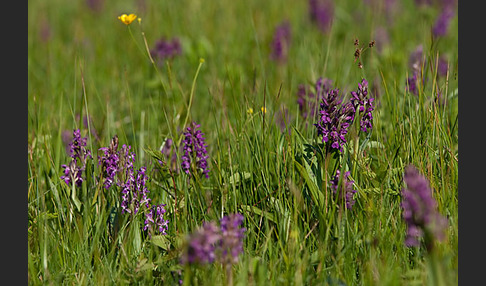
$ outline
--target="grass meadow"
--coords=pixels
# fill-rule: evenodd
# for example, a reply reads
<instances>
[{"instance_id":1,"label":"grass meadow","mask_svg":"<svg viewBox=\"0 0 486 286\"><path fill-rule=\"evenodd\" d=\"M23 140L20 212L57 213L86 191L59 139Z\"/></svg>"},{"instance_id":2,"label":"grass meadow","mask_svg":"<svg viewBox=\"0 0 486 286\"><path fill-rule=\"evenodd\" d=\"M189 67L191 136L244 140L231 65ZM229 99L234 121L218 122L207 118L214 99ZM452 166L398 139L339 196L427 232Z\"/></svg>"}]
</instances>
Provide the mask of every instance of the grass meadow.
<instances>
[{"instance_id":1,"label":"grass meadow","mask_svg":"<svg viewBox=\"0 0 486 286\"><path fill-rule=\"evenodd\" d=\"M61 0L28 1L28 279L29 285L454 285L458 283L458 22L456 1L368 0L325 1L330 21L322 28L312 13L312 1L254 0L239 1ZM306 86L313 92L318 78L330 79L345 103L364 78L369 82L368 97L373 97L372 129L365 132L360 128L360 112L349 127L342 150L334 149L315 128L320 116L305 114L298 102L299 87ZM169 221L164 235L143 230L148 209L135 214L122 212L122 186L114 184L105 189L106 172L100 159L116 134L120 147L126 144L135 155L134 169L146 168L146 185L152 205L165 204L164 218ZM243 215L243 250L233 263L181 263L191 235L207 222L219 223L224 216L236 213ZM448 220L441 239L421 237L417 246L406 245L407 229L403 208L404 170L412 164L428 182L438 212ZM193 154L189 175L181 167L184 161L184 133L193 121L198 123L206 141L208 178L203 175ZM84 161L80 186L61 179L70 161L69 143L78 128L92 155ZM348 182L352 182L354 206L347 208L342 197L333 192L336 171L349 172ZM273 59L275 31L284 22L291 28L282 59ZM164 58L151 52L159 39L178 39L179 52ZM452 11L443 34L434 29L446 6ZM128 26L117 18L124 13L138 16ZM341 178L336 189L343 193L348 186Z\"/></svg>"}]
</instances>

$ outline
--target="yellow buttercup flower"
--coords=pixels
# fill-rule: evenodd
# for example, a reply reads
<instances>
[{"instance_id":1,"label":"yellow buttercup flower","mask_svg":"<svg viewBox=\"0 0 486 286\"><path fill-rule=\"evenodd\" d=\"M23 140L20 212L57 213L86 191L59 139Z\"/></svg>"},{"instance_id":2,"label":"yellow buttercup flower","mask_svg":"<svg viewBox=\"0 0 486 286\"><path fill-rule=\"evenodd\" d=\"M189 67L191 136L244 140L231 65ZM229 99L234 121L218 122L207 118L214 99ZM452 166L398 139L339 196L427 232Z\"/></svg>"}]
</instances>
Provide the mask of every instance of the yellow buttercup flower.
<instances>
[{"instance_id":1,"label":"yellow buttercup flower","mask_svg":"<svg viewBox=\"0 0 486 286\"><path fill-rule=\"evenodd\" d=\"M267 111L266 107L262 107L261 109L262 113L266 113Z\"/></svg>"},{"instance_id":2,"label":"yellow buttercup flower","mask_svg":"<svg viewBox=\"0 0 486 286\"><path fill-rule=\"evenodd\" d=\"M251 115L252 113L253 115L253 110L251 107L247 109L247 113Z\"/></svg>"},{"instance_id":3,"label":"yellow buttercup flower","mask_svg":"<svg viewBox=\"0 0 486 286\"><path fill-rule=\"evenodd\" d=\"M123 14L118 17L118 18L120 21L127 25L131 24L137 17L135 14L131 14L127 15L128 14Z\"/></svg>"}]
</instances>

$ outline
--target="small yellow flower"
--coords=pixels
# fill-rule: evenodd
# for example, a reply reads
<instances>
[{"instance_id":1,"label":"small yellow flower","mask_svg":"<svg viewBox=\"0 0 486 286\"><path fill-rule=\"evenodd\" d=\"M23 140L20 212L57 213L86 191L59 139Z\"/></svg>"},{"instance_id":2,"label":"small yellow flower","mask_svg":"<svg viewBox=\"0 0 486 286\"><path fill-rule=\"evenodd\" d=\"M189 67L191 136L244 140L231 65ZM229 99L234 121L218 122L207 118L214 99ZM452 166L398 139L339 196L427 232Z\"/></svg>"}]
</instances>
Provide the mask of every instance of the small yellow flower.
<instances>
[{"instance_id":1,"label":"small yellow flower","mask_svg":"<svg viewBox=\"0 0 486 286\"><path fill-rule=\"evenodd\" d=\"M138 18L139 19L137 19L140 25L142 18Z\"/></svg>"},{"instance_id":2,"label":"small yellow flower","mask_svg":"<svg viewBox=\"0 0 486 286\"><path fill-rule=\"evenodd\" d=\"M264 112L264 115L267 111L266 107L262 107L261 110L263 114Z\"/></svg>"},{"instance_id":3,"label":"small yellow flower","mask_svg":"<svg viewBox=\"0 0 486 286\"><path fill-rule=\"evenodd\" d=\"M253 114L253 110L251 107L247 109L247 113L250 115Z\"/></svg>"},{"instance_id":4,"label":"small yellow flower","mask_svg":"<svg viewBox=\"0 0 486 286\"><path fill-rule=\"evenodd\" d=\"M123 14L119 16L118 19L122 22L127 25L131 24L137 17L135 14L129 14L131 15Z\"/></svg>"}]
</instances>

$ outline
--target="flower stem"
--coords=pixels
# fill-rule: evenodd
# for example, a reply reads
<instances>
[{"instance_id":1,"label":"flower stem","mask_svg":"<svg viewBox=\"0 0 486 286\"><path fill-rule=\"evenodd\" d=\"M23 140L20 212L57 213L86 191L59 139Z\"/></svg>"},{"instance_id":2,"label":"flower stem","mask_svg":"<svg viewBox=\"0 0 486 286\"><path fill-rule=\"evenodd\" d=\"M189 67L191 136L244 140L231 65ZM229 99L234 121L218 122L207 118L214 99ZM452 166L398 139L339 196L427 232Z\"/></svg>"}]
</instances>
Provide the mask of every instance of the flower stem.
<instances>
[{"instance_id":1,"label":"flower stem","mask_svg":"<svg viewBox=\"0 0 486 286\"><path fill-rule=\"evenodd\" d=\"M429 266L431 269L431 285L439 285L437 286L447 285L444 280L444 279L438 255L435 251L431 251L430 253L429 251Z\"/></svg>"},{"instance_id":2,"label":"flower stem","mask_svg":"<svg viewBox=\"0 0 486 286\"><path fill-rule=\"evenodd\" d=\"M225 264L224 267L226 271L226 275L227 281L226 285L231 286L233 285L232 269L231 264Z\"/></svg>"},{"instance_id":3,"label":"flower stem","mask_svg":"<svg viewBox=\"0 0 486 286\"><path fill-rule=\"evenodd\" d=\"M161 74L150 53L145 35L145 34L142 30L141 34L144 41L144 45L146 50L146 54L148 55L150 62L151 60L152 65L156 71L156 72L158 75L163 88L165 94L168 95L167 90L162 78ZM130 26L127 26L132 39L135 43L137 47L143 55L145 53L139 45L135 38L134 37L132 32Z\"/></svg>"},{"instance_id":4,"label":"flower stem","mask_svg":"<svg viewBox=\"0 0 486 286\"><path fill-rule=\"evenodd\" d=\"M152 64L152 65L156 71L156 72L158 75L163 88L166 95L168 94L167 91L166 87L162 79L161 73L160 72L156 64L151 55L144 32L142 30L142 35L147 54Z\"/></svg>"},{"instance_id":5,"label":"flower stem","mask_svg":"<svg viewBox=\"0 0 486 286\"><path fill-rule=\"evenodd\" d=\"M129 32L132 39L135 43L137 47L140 51L143 55L144 53L142 49L139 45L135 38L134 38L133 34L129 25L127 27Z\"/></svg>"},{"instance_id":6,"label":"flower stem","mask_svg":"<svg viewBox=\"0 0 486 286\"><path fill-rule=\"evenodd\" d=\"M328 148L328 144L326 144L326 149L324 161L324 184L325 200L325 204L324 209L326 214L327 214L328 208L328 170L329 162L331 157L330 148Z\"/></svg>"},{"instance_id":7,"label":"flower stem","mask_svg":"<svg viewBox=\"0 0 486 286\"><path fill-rule=\"evenodd\" d=\"M204 62L204 59L201 58L199 61L199 65L196 71L195 77L194 77L191 89L189 101L186 115L183 126L185 127L189 118L190 112L192 105L195 87L196 81L197 78L201 67ZM177 146L180 146L183 136L180 136L178 141Z\"/></svg>"}]
</instances>

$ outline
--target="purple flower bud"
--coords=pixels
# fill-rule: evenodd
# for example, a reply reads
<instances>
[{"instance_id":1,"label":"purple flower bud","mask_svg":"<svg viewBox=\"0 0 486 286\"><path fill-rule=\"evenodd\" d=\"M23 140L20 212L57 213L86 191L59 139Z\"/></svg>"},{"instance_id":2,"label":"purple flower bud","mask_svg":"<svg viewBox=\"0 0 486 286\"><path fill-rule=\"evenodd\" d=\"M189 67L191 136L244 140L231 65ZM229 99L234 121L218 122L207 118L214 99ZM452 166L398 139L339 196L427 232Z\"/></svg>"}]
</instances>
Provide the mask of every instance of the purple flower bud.
<instances>
[{"instance_id":1,"label":"purple flower bud","mask_svg":"<svg viewBox=\"0 0 486 286\"><path fill-rule=\"evenodd\" d=\"M83 181L82 174L86 166L86 162L88 158L92 159L91 151L85 148L87 143L87 138L82 138L81 133L79 129L73 131L73 137L71 143L69 143L69 153L71 158L71 162L67 165L62 165L64 175L60 177L70 186L72 182L75 182L76 186L80 187Z\"/></svg>"},{"instance_id":2,"label":"purple flower bud","mask_svg":"<svg viewBox=\"0 0 486 286\"><path fill-rule=\"evenodd\" d=\"M145 214L146 218L144 225L144 230L149 230L149 236L151 236L151 233L156 231L162 235L166 235L168 227L169 220L164 220L164 215L166 212L165 208L166 204L161 204L159 205L155 205L150 208Z\"/></svg>"},{"instance_id":3,"label":"purple flower bud","mask_svg":"<svg viewBox=\"0 0 486 286\"><path fill-rule=\"evenodd\" d=\"M82 173L84 169L77 166L75 161L73 160L67 165L64 164L60 166L65 169L64 170L64 175L60 178L69 186L70 186L73 181L77 187L81 187L83 181L82 174Z\"/></svg>"},{"instance_id":4,"label":"purple flower bud","mask_svg":"<svg viewBox=\"0 0 486 286\"><path fill-rule=\"evenodd\" d=\"M215 222L204 223L202 227L198 228L195 232L188 237L188 243L181 258L181 263L186 264L192 264L196 263L201 264L211 263L217 261L225 265L230 265L238 262L238 257L243 251L243 240L246 229L242 227L244 218L241 214L237 213L225 216L220 221L220 228L218 228Z\"/></svg>"},{"instance_id":5,"label":"purple flower bud","mask_svg":"<svg viewBox=\"0 0 486 286\"><path fill-rule=\"evenodd\" d=\"M244 233L246 229L242 227L244 219L243 215L238 213L234 214L231 214L224 217L220 220L221 236L221 243L220 245L222 253L221 254L221 262L228 265L233 264L238 262L238 258L239 254L243 253L243 243Z\"/></svg>"},{"instance_id":6,"label":"purple flower bud","mask_svg":"<svg viewBox=\"0 0 486 286\"><path fill-rule=\"evenodd\" d=\"M410 92L415 95L418 95L418 81L417 72L414 72L412 77L407 78L406 84L408 85L406 87L408 92Z\"/></svg>"},{"instance_id":7,"label":"purple flower bud","mask_svg":"<svg viewBox=\"0 0 486 286\"><path fill-rule=\"evenodd\" d=\"M92 158L91 153L91 151L85 148L87 143L87 137L82 138L81 133L79 129L73 131L73 139L71 143L69 145L70 148L69 153L70 155L74 160L79 159L84 163L84 162L88 157Z\"/></svg>"},{"instance_id":8,"label":"purple flower bud","mask_svg":"<svg viewBox=\"0 0 486 286\"><path fill-rule=\"evenodd\" d=\"M139 210L141 206L146 208L150 208L149 202L152 200L147 196L149 192L146 186L146 183L148 179L145 172L146 172L146 167L142 167L137 171L137 175L135 183L135 187L133 191L133 197L132 202L134 206L134 213L136 214Z\"/></svg>"},{"instance_id":9,"label":"purple flower bud","mask_svg":"<svg viewBox=\"0 0 486 286\"><path fill-rule=\"evenodd\" d=\"M357 109L362 116L360 122L361 130L364 132L369 132L372 128L372 121L373 119L372 112L374 109L373 101L374 103L374 98L368 96L368 82L363 78L360 84L359 82L357 91L351 92L351 101L356 111Z\"/></svg>"},{"instance_id":10,"label":"purple flower bud","mask_svg":"<svg viewBox=\"0 0 486 286\"><path fill-rule=\"evenodd\" d=\"M109 189L114 182L119 167L118 144L118 138L116 134L112 140L109 147L103 147L98 149L104 153L99 159L98 164L101 165L104 181L105 189Z\"/></svg>"},{"instance_id":11,"label":"purple flower bud","mask_svg":"<svg viewBox=\"0 0 486 286\"><path fill-rule=\"evenodd\" d=\"M270 56L271 59L281 63L286 61L290 44L291 38L291 30L289 21L284 21L276 27L271 46L272 48L272 52Z\"/></svg>"},{"instance_id":12,"label":"purple flower bud","mask_svg":"<svg viewBox=\"0 0 486 286\"><path fill-rule=\"evenodd\" d=\"M117 185L121 188L122 198L121 206L122 208L122 213L132 213L131 207L132 203L132 199L134 196L133 192L135 187L134 167L135 155L133 152L130 152L131 147L124 144L118 154L119 161L118 166L118 178Z\"/></svg>"},{"instance_id":13,"label":"purple flower bud","mask_svg":"<svg viewBox=\"0 0 486 286\"><path fill-rule=\"evenodd\" d=\"M221 235L218 228L214 222L204 223L202 227L198 228L194 233L189 236L188 240L188 244L181 258L181 264L200 264L213 263L216 257L215 249L221 239Z\"/></svg>"},{"instance_id":14,"label":"purple flower bud","mask_svg":"<svg viewBox=\"0 0 486 286\"><path fill-rule=\"evenodd\" d=\"M122 213L130 213L134 215L137 214L141 207L143 207L147 209L150 208L149 203L151 199L147 196L149 192L145 185L146 185L147 177L145 173L146 169L145 167L141 167L137 172L136 178L134 175L133 168L133 167L127 169L127 179L124 184L120 184L122 191L122 201L121 205L122 209Z\"/></svg>"},{"instance_id":15,"label":"purple flower bud","mask_svg":"<svg viewBox=\"0 0 486 286\"><path fill-rule=\"evenodd\" d=\"M155 47L155 48L151 50L151 55L156 59L160 60L161 64L162 63L167 59L171 59L178 55L182 54L182 50L180 42L178 38L174 38L171 40L166 40L165 38L161 38L156 42Z\"/></svg>"},{"instance_id":16,"label":"purple flower bud","mask_svg":"<svg viewBox=\"0 0 486 286\"><path fill-rule=\"evenodd\" d=\"M437 69L437 74L440 76L444 77L447 75L448 69L448 62L444 57L440 57L438 60Z\"/></svg>"},{"instance_id":17,"label":"purple flower bud","mask_svg":"<svg viewBox=\"0 0 486 286\"><path fill-rule=\"evenodd\" d=\"M346 210L347 209L351 210L353 205L355 204L354 195L357 191L353 189L353 185L354 181L350 181L348 178L351 172L345 172L343 178L340 177L340 170L337 170L335 177L331 181L331 189L334 194L338 196L338 203L345 201ZM339 184L340 179L341 183Z\"/></svg>"},{"instance_id":18,"label":"purple flower bud","mask_svg":"<svg viewBox=\"0 0 486 286\"><path fill-rule=\"evenodd\" d=\"M339 89L331 89L327 94L323 95L321 99L318 122L313 126L316 126L318 136L322 136L322 142L329 144L332 149L336 149L342 152L344 144L347 142L345 136L348 131L348 129L354 118L355 110L350 104L342 104L342 101L339 96ZM321 80L320 78L316 85L316 93L319 95L322 89Z\"/></svg>"},{"instance_id":19,"label":"purple flower bud","mask_svg":"<svg viewBox=\"0 0 486 286\"><path fill-rule=\"evenodd\" d=\"M437 210L437 204L432 195L432 191L426 178L420 174L412 164L405 168L404 179L406 186L402 191L402 201L401 205L403 210L403 217L407 225L407 236L405 242L407 246L419 246L419 237L424 237L427 249L431 250L434 239L441 240L445 237L445 232L448 223L447 219L440 214Z\"/></svg>"},{"instance_id":20,"label":"purple flower bud","mask_svg":"<svg viewBox=\"0 0 486 286\"><path fill-rule=\"evenodd\" d=\"M205 145L205 138L203 137L204 133L199 130L200 126L194 122L190 126L186 128L186 132L184 132L184 139L182 142L184 143L183 150L184 154L181 158L181 168L185 173L190 174L192 170L201 170L205 177L209 179L209 172L207 160L209 157L207 154L207 145Z\"/></svg>"},{"instance_id":21,"label":"purple flower bud","mask_svg":"<svg viewBox=\"0 0 486 286\"><path fill-rule=\"evenodd\" d=\"M445 36L447 33L449 27L450 21L454 16L454 10L451 8L447 8L442 11L442 12L438 17L433 27L432 31L434 36L436 37Z\"/></svg>"},{"instance_id":22,"label":"purple flower bud","mask_svg":"<svg viewBox=\"0 0 486 286\"><path fill-rule=\"evenodd\" d=\"M328 0L309 0L309 12L311 21L316 24L319 29L323 32L327 32L331 25L333 19L334 11L334 6L332 1Z\"/></svg>"}]
</instances>

